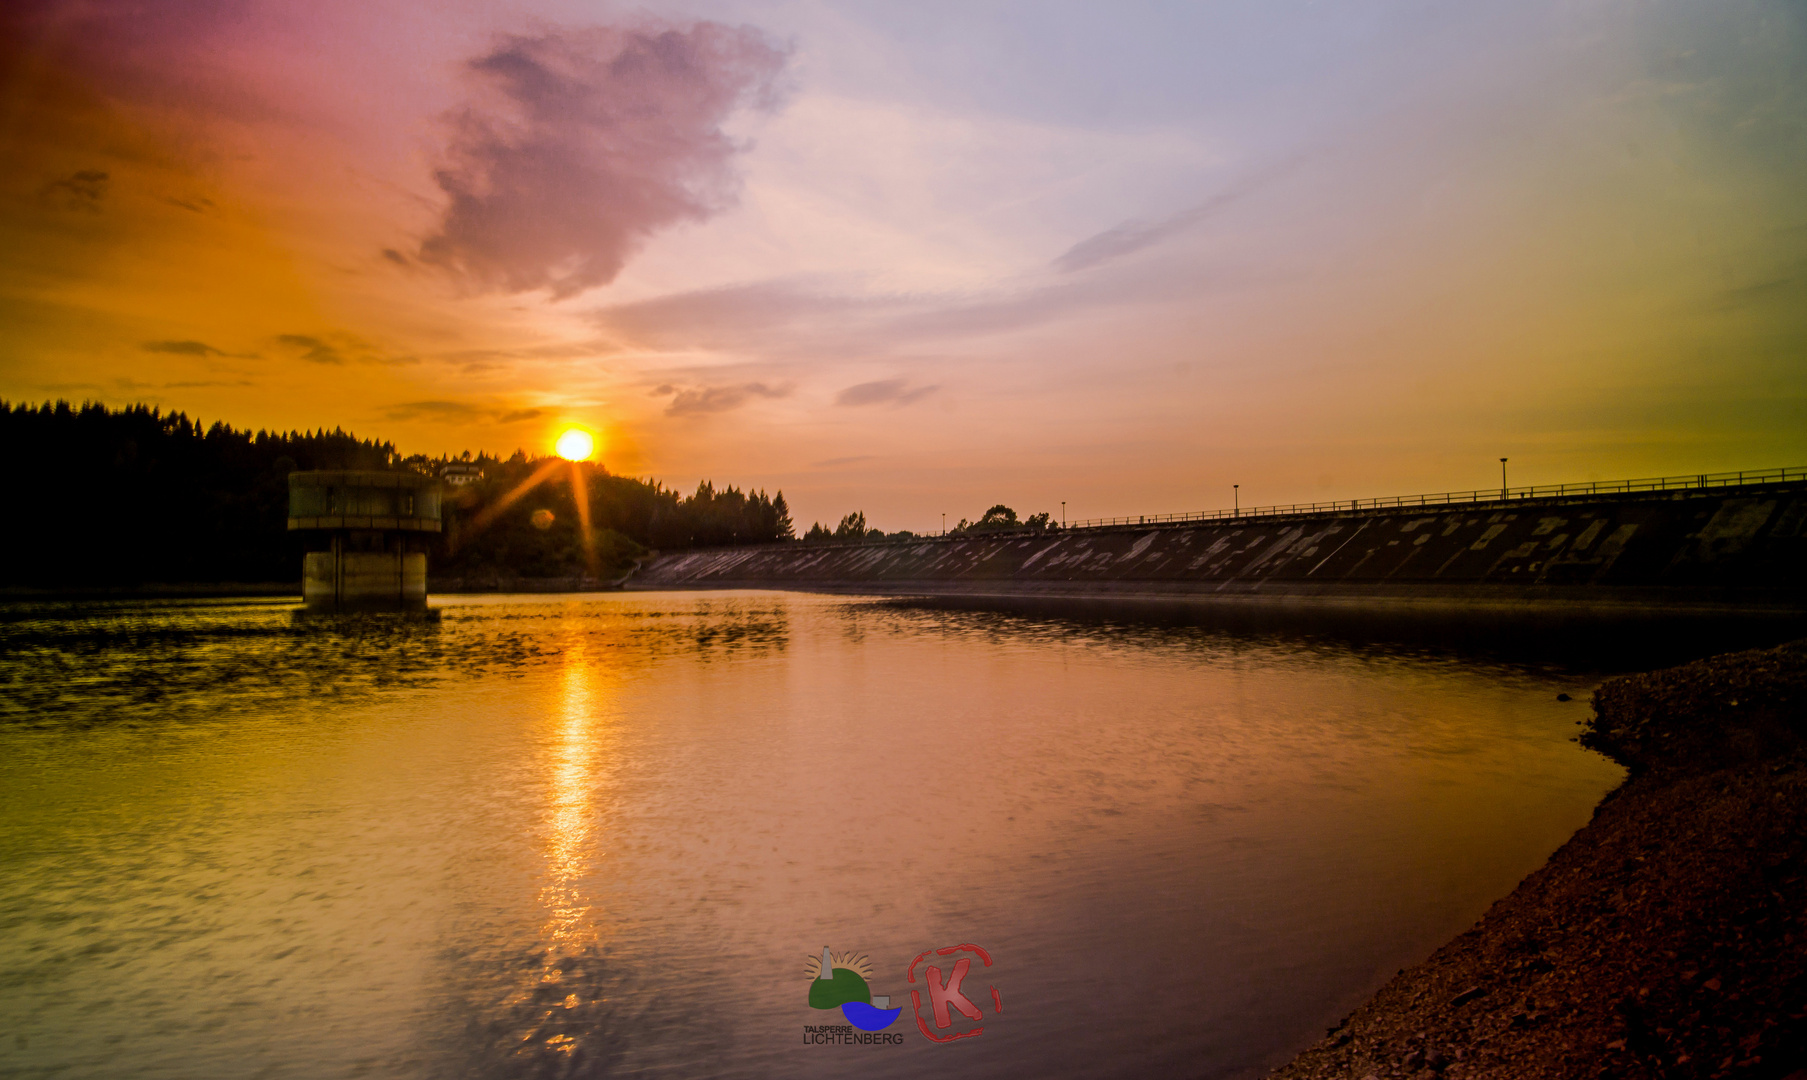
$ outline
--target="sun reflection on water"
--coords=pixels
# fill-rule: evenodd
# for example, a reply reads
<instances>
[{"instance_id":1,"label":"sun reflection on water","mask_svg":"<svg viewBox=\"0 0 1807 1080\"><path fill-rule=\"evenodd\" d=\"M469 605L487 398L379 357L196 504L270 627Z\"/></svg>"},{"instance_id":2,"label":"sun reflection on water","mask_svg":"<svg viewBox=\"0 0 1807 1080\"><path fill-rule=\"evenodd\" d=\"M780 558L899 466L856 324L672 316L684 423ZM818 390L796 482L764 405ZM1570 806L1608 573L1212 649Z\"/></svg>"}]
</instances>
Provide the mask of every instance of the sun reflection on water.
<instances>
[{"instance_id":1,"label":"sun reflection on water","mask_svg":"<svg viewBox=\"0 0 1807 1080\"><path fill-rule=\"evenodd\" d=\"M586 1008L600 1003L586 999L585 987L596 987L594 970L605 933L606 915L585 885L605 856L600 804L615 745L611 668L592 660L581 642L571 642L565 647L555 703L557 717L546 759L548 777L542 836L546 870L537 899L545 915L540 929L541 959L536 979L519 994L520 1003L532 1002L537 1022L522 1037L524 1043L568 1056L583 1045Z\"/></svg>"},{"instance_id":2,"label":"sun reflection on water","mask_svg":"<svg viewBox=\"0 0 1807 1080\"><path fill-rule=\"evenodd\" d=\"M551 763L546 849L548 873L540 898L549 915L544 936L562 951L594 944L596 936L591 907L580 882L600 853L594 811L597 765L604 749L600 744L606 726L598 716L602 693L600 669L589 664L581 643L566 650L561 676L559 702L561 714L557 742Z\"/></svg>"}]
</instances>

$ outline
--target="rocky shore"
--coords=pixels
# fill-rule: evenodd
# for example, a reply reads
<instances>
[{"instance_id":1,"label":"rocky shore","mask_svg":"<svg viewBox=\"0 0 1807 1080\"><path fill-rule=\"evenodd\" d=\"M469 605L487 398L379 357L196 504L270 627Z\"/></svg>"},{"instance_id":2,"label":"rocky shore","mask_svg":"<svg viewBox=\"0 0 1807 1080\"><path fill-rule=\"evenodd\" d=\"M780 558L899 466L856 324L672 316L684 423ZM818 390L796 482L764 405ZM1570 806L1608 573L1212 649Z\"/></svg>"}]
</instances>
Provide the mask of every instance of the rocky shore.
<instances>
[{"instance_id":1,"label":"rocky shore","mask_svg":"<svg viewBox=\"0 0 1807 1080\"><path fill-rule=\"evenodd\" d=\"M1579 741L1628 766L1629 779L1598 806L1593 820L1469 930L1415 967L1404 970L1324 1038L1271 1076L1284 1080L1413 1076L1525 1078L1807 1078L1807 640L1777 648L1729 654L1649 674L1614 679L1601 687Z\"/></svg>"}]
</instances>

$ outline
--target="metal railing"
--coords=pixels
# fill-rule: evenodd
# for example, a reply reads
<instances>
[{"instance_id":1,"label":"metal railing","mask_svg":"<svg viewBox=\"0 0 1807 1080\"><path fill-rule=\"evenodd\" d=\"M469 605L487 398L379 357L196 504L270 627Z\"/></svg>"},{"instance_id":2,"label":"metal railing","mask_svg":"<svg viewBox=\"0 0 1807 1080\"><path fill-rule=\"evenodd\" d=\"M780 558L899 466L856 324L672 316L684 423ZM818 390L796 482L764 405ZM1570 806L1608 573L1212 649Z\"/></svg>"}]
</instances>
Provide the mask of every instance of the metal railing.
<instances>
[{"instance_id":1,"label":"metal railing","mask_svg":"<svg viewBox=\"0 0 1807 1080\"><path fill-rule=\"evenodd\" d=\"M1807 480L1807 466L1623 480L1481 489L1468 491L1287 504L1183 513L1088 519L1068 522L1065 529L1097 528L1129 525L1164 524L1371 509L1427 507L1558 497L1726 487Z\"/></svg>"}]
</instances>

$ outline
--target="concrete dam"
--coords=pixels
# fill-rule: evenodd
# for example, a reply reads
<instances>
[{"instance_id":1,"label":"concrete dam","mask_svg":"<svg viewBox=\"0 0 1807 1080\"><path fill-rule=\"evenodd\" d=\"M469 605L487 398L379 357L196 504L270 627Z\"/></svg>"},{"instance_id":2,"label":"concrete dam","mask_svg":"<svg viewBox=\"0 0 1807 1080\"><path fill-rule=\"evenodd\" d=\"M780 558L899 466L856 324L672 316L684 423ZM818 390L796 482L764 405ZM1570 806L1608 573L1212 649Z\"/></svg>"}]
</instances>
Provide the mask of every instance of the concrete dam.
<instances>
[{"instance_id":1,"label":"concrete dam","mask_svg":"<svg viewBox=\"0 0 1807 1080\"><path fill-rule=\"evenodd\" d=\"M1382 505L1224 515L1213 520L1139 521L1034 533L983 534L864 543L792 543L665 554L648 563L627 584L627 588L704 589L758 588L910 596L1090 600L1252 612L1337 613L1361 617L1423 613L1554 618L1561 621L1690 616L1801 623L1807 614L1807 475L1789 469L1752 482L1700 482L1697 486L1616 491L1572 490L1483 499L1410 506L1401 498Z\"/></svg>"}]
</instances>

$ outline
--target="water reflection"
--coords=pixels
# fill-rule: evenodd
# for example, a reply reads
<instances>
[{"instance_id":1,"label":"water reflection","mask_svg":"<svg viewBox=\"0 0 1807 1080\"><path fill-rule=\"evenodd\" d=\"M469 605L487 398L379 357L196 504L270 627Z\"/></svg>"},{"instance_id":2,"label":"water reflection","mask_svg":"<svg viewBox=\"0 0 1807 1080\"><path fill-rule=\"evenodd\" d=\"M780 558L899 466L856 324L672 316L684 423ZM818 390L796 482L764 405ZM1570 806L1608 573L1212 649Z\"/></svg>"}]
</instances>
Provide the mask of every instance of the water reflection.
<instances>
[{"instance_id":1,"label":"water reflection","mask_svg":"<svg viewBox=\"0 0 1807 1080\"><path fill-rule=\"evenodd\" d=\"M626 1049L619 1009L633 979L633 968L607 956L614 931L609 903L608 808L620 750L618 689L628 670L645 664L647 656L609 647L612 634L597 625L596 613L571 604L549 626L556 667L545 689L540 735L522 766L521 788L532 798L524 831L537 854L531 903L524 908L538 924L522 943L507 934L449 965L442 975L453 999L459 1001L444 1071L450 1074L501 1077L557 1078L598 1075L613 1069ZM511 985L494 1007L464 988L492 982Z\"/></svg>"},{"instance_id":2,"label":"water reflection","mask_svg":"<svg viewBox=\"0 0 1807 1080\"><path fill-rule=\"evenodd\" d=\"M386 692L429 688L449 681L511 676L559 660L565 646L582 645L593 659L608 657L616 664L689 654L706 661L781 652L788 643L787 613L769 598L713 597L651 603L569 598L456 597L436 600L435 618L375 613L296 617L292 601L140 601L85 605L66 603L0 603L0 724L69 728L96 725L166 724L174 719L219 721L248 712L344 706Z\"/></svg>"},{"instance_id":3,"label":"water reflection","mask_svg":"<svg viewBox=\"0 0 1807 1080\"><path fill-rule=\"evenodd\" d=\"M561 667L560 710L562 715L551 770L547 831L547 881L540 894L550 916L542 935L557 949L569 952L596 941L596 929L579 883L598 855L593 797L598 781L596 762L609 754L606 726L599 717L604 667L591 664L581 641L564 647Z\"/></svg>"},{"instance_id":4,"label":"water reflection","mask_svg":"<svg viewBox=\"0 0 1807 1080\"><path fill-rule=\"evenodd\" d=\"M599 912L583 887L586 876L607 870L596 865L602 854L599 849L596 792L601 782L598 765L612 753L610 725L603 717L606 667L591 661L581 640L564 646L560 676L558 732L549 763L551 772L546 819L546 877L538 899L548 915L540 933L546 955L532 996L535 1001L556 998L556 1006L543 1014L541 1043L549 1051L570 1055L579 1049L583 1025L560 1023L560 1016L584 1005L581 991L565 977L581 978L580 959L598 955L602 937Z\"/></svg>"},{"instance_id":5,"label":"water reflection","mask_svg":"<svg viewBox=\"0 0 1807 1080\"><path fill-rule=\"evenodd\" d=\"M0 1074L98 1076L688 1077L990 1075L1234 1075L1284 1054L1394 970L1459 930L1581 823L1618 770L1566 741L1586 707L1582 674L1204 629L897 606L869 599L795 596L630 594L607 598L496 598L449 603L437 629L383 635L348 626L296 634L281 610L234 605L40 612L0 627L0 678L23 687L40 656L92 675L0 731L0 1016L30 1049L0 1052ZM827 945L873 956L876 993L902 994L904 966L922 949L963 940L991 949L1011 1012L957 1053L920 1041L858 1059L796 1041L811 1013L796 960Z\"/></svg>"},{"instance_id":6,"label":"water reflection","mask_svg":"<svg viewBox=\"0 0 1807 1080\"><path fill-rule=\"evenodd\" d=\"M1792 609L1738 608L1659 609L1605 604L1542 608L1503 600L1492 605L1430 602L1375 608L1359 603L1323 606L1303 612L1278 604L1212 603L1209 598L1112 596L1048 597L1029 594L894 598L884 602L897 609L921 611L933 617L981 613L1066 626L1074 633L1090 627L1112 641L1126 635L1142 639L1198 631L1291 648L1321 643L1335 650L1349 649L1509 663L1534 663L1587 672L1647 670L1737 649L1771 646L1807 634L1807 619Z\"/></svg>"}]
</instances>

